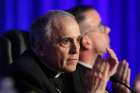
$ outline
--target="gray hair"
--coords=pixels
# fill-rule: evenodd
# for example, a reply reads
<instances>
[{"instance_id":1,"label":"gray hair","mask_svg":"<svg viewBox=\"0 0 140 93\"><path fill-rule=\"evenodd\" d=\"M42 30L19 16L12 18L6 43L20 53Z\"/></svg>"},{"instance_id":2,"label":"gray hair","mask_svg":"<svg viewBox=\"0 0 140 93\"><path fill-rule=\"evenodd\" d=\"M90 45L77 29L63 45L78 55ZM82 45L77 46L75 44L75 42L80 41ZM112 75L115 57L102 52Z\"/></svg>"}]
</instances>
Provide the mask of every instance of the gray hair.
<instances>
[{"instance_id":1,"label":"gray hair","mask_svg":"<svg viewBox=\"0 0 140 93\"><path fill-rule=\"evenodd\" d=\"M46 39L48 40L52 38L50 38L52 33L51 34L52 30L56 29L55 28L54 25L58 24L59 27L59 22L58 20L62 19L64 17L70 17L74 19L75 21L75 17L71 14L67 12L60 10L52 10L48 11L48 13L41 17L32 24L31 30L29 35L30 35L31 44L33 47L39 42L45 39L46 41Z\"/></svg>"}]
</instances>

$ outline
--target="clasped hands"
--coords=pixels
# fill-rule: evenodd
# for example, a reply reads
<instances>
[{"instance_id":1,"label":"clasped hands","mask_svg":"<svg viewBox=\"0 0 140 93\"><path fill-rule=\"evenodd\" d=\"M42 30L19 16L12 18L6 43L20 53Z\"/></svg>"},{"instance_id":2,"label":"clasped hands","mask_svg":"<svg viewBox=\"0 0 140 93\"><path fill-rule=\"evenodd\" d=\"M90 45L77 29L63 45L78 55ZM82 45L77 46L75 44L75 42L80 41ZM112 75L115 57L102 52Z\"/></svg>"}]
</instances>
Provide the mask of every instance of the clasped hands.
<instances>
[{"instance_id":1,"label":"clasped hands","mask_svg":"<svg viewBox=\"0 0 140 93\"><path fill-rule=\"evenodd\" d=\"M85 78L84 76L85 80L85 84L87 91L87 93L105 93L105 89L107 84L107 82L111 76L115 74L118 66L118 59L115 53L112 49L108 48L107 49L108 57L106 59L101 56L98 56L96 61L94 65L92 70L90 70L85 73Z\"/></svg>"}]
</instances>

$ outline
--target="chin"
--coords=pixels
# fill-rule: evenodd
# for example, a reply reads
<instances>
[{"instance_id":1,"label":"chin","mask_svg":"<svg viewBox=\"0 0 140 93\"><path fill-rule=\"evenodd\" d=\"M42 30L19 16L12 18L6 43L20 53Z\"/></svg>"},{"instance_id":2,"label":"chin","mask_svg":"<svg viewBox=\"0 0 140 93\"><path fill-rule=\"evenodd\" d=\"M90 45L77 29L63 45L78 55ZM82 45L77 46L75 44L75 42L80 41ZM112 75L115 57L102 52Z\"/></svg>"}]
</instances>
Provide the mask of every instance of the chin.
<instances>
[{"instance_id":1,"label":"chin","mask_svg":"<svg viewBox=\"0 0 140 93\"><path fill-rule=\"evenodd\" d=\"M76 69L76 67L69 67L64 69L66 70L64 71L69 72L74 72Z\"/></svg>"}]
</instances>

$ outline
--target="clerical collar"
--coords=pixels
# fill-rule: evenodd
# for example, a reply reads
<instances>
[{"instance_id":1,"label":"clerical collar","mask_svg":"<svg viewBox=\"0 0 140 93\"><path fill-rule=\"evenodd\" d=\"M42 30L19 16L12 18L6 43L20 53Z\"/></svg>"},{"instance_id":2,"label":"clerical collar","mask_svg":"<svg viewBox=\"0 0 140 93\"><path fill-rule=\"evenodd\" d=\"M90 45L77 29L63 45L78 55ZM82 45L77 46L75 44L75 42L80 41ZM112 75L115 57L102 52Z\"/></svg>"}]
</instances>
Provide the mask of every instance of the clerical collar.
<instances>
[{"instance_id":1,"label":"clerical collar","mask_svg":"<svg viewBox=\"0 0 140 93\"><path fill-rule=\"evenodd\" d=\"M89 69L92 69L92 65L86 64L85 62L81 61L78 62L78 63Z\"/></svg>"},{"instance_id":2,"label":"clerical collar","mask_svg":"<svg viewBox=\"0 0 140 93\"><path fill-rule=\"evenodd\" d=\"M58 71L53 69L46 64L43 64L43 67L47 76L49 76L51 78L57 78L65 72L58 72Z\"/></svg>"},{"instance_id":3,"label":"clerical collar","mask_svg":"<svg viewBox=\"0 0 140 93\"><path fill-rule=\"evenodd\" d=\"M42 66L44 70L44 71L48 77L53 78L57 78L65 72L61 72L54 69L50 67L46 64L45 65L42 61L42 65L44 66Z\"/></svg>"}]
</instances>

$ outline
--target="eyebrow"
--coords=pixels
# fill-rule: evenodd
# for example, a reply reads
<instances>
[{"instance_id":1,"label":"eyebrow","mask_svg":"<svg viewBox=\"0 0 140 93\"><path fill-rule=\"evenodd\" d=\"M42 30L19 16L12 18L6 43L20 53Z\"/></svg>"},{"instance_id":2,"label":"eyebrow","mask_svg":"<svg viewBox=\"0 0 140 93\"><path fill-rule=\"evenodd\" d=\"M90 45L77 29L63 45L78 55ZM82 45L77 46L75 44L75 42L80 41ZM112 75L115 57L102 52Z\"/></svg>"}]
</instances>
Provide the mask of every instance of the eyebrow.
<instances>
[{"instance_id":1,"label":"eyebrow","mask_svg":"<svg viewBox=\"0 0 140 93\"><path fill-rule=\"evenodd\" d=\"M58 43L59 42L64 39L72 39L72 37L63 36L65 37L61 37L58 39ZM76 39L80 39L82 36L83 35L79 35Z\"/></svg>"}]
</instances>

